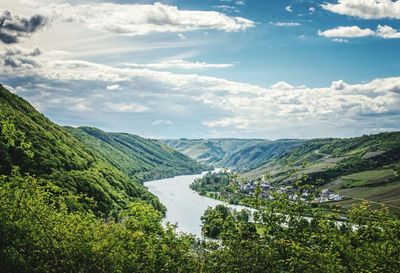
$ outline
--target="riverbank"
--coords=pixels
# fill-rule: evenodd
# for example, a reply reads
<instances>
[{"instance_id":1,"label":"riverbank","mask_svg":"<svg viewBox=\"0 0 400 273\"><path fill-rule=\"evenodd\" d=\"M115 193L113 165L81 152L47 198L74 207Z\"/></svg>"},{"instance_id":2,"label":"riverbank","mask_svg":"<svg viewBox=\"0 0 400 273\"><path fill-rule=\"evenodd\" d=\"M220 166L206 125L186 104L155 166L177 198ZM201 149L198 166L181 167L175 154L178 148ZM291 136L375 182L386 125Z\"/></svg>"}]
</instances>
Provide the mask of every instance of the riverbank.
<instances>
[{"instance_id":1,"label":"riverbank","mask_svg":"<svg viewBox=\"0 0 400 273\"><path fill-rule=\"evenodd\" d=\"M190 184L196 179L201 177L207 173L203 172L202 174L177 176L172 178L163 179L146 182L144 185L147 187L149 191L158 197L160 201L167 209L166 215L164 220L165 224L167 222L178 225L177 230L180 232L190 233L200 237L201 235L201 218L208 207L214 207L219 204L223 204L235 209L247 209L246 207L227 204L227 203L200 195L196 192L190 189Z\"/></svg>"}]
</instances>

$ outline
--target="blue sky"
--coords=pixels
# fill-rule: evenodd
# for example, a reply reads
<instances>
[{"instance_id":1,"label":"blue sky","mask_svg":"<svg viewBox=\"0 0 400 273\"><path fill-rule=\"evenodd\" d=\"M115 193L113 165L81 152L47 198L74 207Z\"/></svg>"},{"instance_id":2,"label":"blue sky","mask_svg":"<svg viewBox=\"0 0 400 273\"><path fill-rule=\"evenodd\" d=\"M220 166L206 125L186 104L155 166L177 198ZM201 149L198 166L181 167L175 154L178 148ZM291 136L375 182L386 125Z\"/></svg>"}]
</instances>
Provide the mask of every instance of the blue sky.
<instances>
[{"instance_id":1,"label":"blue sky","mask_svg":"<svg viewBox=\"0 0 400 273\"><path fill-rule=\"evenodd\" d=\"M335 136L344 137L400 129L400 1L348 0L311 1L301 0L238 1L232 0L186 1L90 1L6 0L1 2L0 55L3 59L0 69L0 81L19 95L25 98L57 123L76 126L84 125L95 126L110 131L123 131L156 138L209 137L305 138ZM32 23L30 29L12 28L25 20Z\"/></svg>"}]
</instances>

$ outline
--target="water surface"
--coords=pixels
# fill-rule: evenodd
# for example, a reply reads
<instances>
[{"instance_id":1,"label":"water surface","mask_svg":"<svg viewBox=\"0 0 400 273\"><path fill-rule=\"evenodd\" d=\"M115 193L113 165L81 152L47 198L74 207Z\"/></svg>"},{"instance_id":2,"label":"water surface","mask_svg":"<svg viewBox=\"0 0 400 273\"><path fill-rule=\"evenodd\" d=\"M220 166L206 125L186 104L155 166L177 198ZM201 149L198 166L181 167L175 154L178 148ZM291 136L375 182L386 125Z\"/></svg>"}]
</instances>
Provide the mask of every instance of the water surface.
<instances>
[{"instance_id":1,"label":"water surface","mask_svg":"<svg viewBox=\"0 0 400 273\"><path fill-rule=\"evenodd\" d=\"M171 178L146 182L145 184L148 188L150 192L157 196L167 209L166 217L165 221L178 224L178 231L181 231L194 234L201 237L201 217L206 209L209 207L214 207L219 204L226 204L224 202L201 196L196 192L190 189L190 184L196 179L202 177L204 174L178 176ZM240 206L234 206L230 205L230 207L237 209L244 208Z\"/></svg>"}]
</instances>

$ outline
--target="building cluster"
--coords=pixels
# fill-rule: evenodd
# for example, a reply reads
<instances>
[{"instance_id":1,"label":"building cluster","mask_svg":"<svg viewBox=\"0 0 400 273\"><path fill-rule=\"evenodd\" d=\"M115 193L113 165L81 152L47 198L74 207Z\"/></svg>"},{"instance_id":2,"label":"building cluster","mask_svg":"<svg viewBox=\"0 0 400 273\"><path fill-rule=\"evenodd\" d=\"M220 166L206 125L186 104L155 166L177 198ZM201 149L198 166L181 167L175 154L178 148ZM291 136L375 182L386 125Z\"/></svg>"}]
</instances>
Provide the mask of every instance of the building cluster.
<instances>
[{"instance_id":1,"label":"building cluster","mask_svg":"<svg viewBox=\"0 0 400 273\"><path fill-rule=\"evenodd\" d=\"M273 197L272 193L274 192L279 194L282 193L287 194L288 198L294 200L305 200L309 197L309 193L305 191L300 195L297 194L295 188L292 186L274 186L267 182L252 181L248 181L240 186L240 192L244 194L250 194L254 192L257 187L257 184L260 183L259 185L261 190L261 197L272 199ZM333 192L328 189L323 189L315 199L314 201L318 203L322 203L336 201L340 201L344 198L342 196Z\"/></svg>"},{"instance_id":2,"label":"building cluster","mask_svg":"<svg viewBox=\"0 0 400 273\"><path fill-rule=\"evenodd\" d=\"M343 196L336 194L328 189L323 189L319 195L315 200L316 202L321 203L336 201L341 201L343 198Z\"/></svg>"}]
</instances>

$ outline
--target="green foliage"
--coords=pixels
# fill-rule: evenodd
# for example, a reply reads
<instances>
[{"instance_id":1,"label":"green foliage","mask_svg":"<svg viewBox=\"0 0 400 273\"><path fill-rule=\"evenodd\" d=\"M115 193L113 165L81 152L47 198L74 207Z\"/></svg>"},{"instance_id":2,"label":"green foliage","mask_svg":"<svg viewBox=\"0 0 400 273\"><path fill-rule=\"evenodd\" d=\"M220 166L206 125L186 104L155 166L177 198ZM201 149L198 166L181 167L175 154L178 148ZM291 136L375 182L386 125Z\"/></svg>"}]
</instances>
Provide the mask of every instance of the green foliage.
<instances>
[{"instance_id":1,"label":"green foliage","mask_svg":"<svg viewBox=\"0 0 400 273\"><path fill-rule=\"evenodd\" d=\"M353 208L340 223L336 214L326 215L315 209L306 201L289 199L284 195L276 195L274 199L254 212L235 212L222 205L207 210L203 219L203 230L205 234L220 238L217 242L197 241L194 237L182 234L178 236L171 226L163 227L161 223L162 214L143 202L131 203L126 210L119 214L119 220L99 218L89 209L73 206L82 199L92 207L93 201L85 197L68 193L46 180L21 175L15 170L11 176L0 176L0 272L38 272L42 273L53 272L192 272L212 273L217 272L278 272L333 272L384 272L395 273L400 266L400 220L383 209L373 210L366 204Z\"/></svg>"},{"instance_id":2,"label":"green foliage","mask_svg":"<svg viewBox=\"0 0 400 273\"><path fill-rule=\"evenodd\" d=\"M308 202L300 200L291 200L284 195L275 195L275 198L253 213L252 221L239 220L237 216L222 218L219 208L206 210L203 228L208 231L215 225L218 229L220 241L217 247L210 247L211 251L205 266L207 272L333 272L397 272L400 265L400 220L389 213L386 209L372 210L366 203L350 210L345 221L338 221L338 215L334 214L328 215L314 209Z\"/></svg>"},{"instance_id":3,"label":"green foliage","mask_svg":"<svg viewBox=\"0 0 400 273\"><path fill-rule=\"evenodd\" d=\"M1 112L0 123L1 128L0 141L0 174L10 175L14 166L18 166L21 172L49 179L53 179L59 187L75 194L85 194L97 202L96 212L99 214L116 215L117 211L124 208L131 202L137 200L145 200L161 211L165 210L157 198L149 193L135 178L131 178L125 173L105 160L100 153L75 138L61 127L53 123L38 112L28 103L21 98L12 94L0 85L0 108Z\"/></svg>"},{"instance_id":4,"label":"green foliage","mask_svg":"<svg viewBox=\"0 0 400 273\"><path fill-rule=\"evenodd\" d=\"M141 202L131 203L128 209L119 216L121 222L116 222L112 219L98 219L91 210L75 209L71 204L85 197L68 194L50 182L29 176L22 177L15 171L10 177L0 177L0 262L1 272L41 272L141 272L199 272L194 238L186 235L177 236L171 227L163 228L161 224L162 215L150 206Z\"/></svg>"},{"instance_id":5,"label":"green foliage","mask_svg":"<svg viewBox=\"0 0 400 273\"><path fill-rule=\"evenodd\" d=\"M192 189L198 192L204 191L205 192L221 192L225 191L230 184L231 180L230 176L225 173L221 171L222 172L213 173L209 172L200 178L196 179L190 186Z\"/></svg>"},{"instance_id":6,"label":"green foliage","mask_svg":"<svg viewBox=\"0 0 400 273\"><path fill-rule=\"evenodd\" d=\"M79 128L65 127L69 132L91 149L103 157L103 159L131 177L139 181L146 181L170 177L187 174L200 173L208 168L199 164L188 157L174 150L160 141L149 139L145 139L135 135L123 133L108 133L104 132L99 129L90 127L79 127Z\"/></svg>"},{"instance_id":7,"label":"green foliage","mask_svg":"<svg viewBox=\"0 0 400 273\"><path fill-rule=\"evenodd\" d=\"M202 231L203 235L207 237L216 239L224 237L224 238L228 238L233 235L230 233L235 230L235 226L239 225L242 229L244 224L248 230L256 231L256 226L252 223L250 223L250 212L246 210L236 211L232 212L229 208L223 205L218 205L214 208L209 207L204 213L201 219L202 221Z\"/></svg>"}]
</instances>

